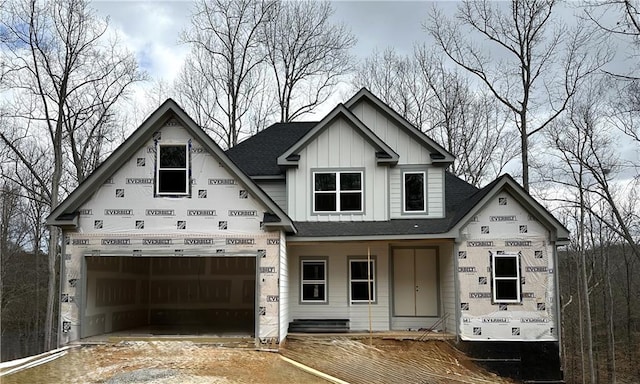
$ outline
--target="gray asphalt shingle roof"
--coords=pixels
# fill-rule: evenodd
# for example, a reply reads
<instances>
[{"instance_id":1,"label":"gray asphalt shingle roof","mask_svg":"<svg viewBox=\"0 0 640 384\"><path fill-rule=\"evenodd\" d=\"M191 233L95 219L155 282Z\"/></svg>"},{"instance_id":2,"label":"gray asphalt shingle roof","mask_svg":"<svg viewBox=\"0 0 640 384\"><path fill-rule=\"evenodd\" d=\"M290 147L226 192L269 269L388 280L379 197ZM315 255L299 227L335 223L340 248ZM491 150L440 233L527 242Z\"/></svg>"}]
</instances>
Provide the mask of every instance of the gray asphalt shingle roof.
<instances>
[{"instance_id":1,"label":"gray asphalt shingle roof","mask_svg":"<svg viewBox=\"0 0 640 384\"><path fill-rule=\"evenodd\" d=\"M445 172L445 218L431 219L394 219L386 221L346 222L294 222L297 232L296 237L386 236L401 235L419 235L445 233L449 230L486 195L497 180L482 189L478 189L449 172ZM284 175L283 169L277 165L277 158L293 145L315 126L318 122L294 122L290 123L277 123L267 128L230 149L226 153L236 165L251 177L270 176L279 176Z\"/></svg>"},{"instance_id":2,"label":"gray asphalt shingle roof","mask_svg":"<svg viewBox=\"0 0 640 384\"><path fill-rule=\"evenodd\" d=\"M284 174L283 170L277 165L277 158L301 138L317 124L317 122L292 122L290 123L276 123L244 141L229 149L226 153L231 160L247 174L252 177L259 176L278 176Z\"/></svg>"}]
</instances>

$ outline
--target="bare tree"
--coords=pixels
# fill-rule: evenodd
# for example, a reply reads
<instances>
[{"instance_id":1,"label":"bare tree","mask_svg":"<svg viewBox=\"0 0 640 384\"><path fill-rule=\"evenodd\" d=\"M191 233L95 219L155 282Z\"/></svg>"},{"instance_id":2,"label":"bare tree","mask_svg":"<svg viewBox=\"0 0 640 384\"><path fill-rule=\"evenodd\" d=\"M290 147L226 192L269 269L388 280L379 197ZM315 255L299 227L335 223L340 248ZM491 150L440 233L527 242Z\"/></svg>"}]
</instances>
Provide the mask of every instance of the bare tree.
<instances>
[{"instance_id":1,"label":"bare tree","mask_svg":"<svg viewBox=\"0 0 640 384\"><path fill-rule=\"evenodd\" d=\"M508 162L517 156L518 150L510 144L518 137L507 123L508 117L501 105L492 98L473 90L467 79L454 70L449 70L441 60L424 46L416 46L412 56L400 56L392 49L387 49L382 53L376 52L368 58L364 60L356 74L354 84L356 88L367 87L419 129L428 134L456 156L457 160L453 166L453 172L472 184L479 186L500 174Z\"/></svg>"},{"instance_id":2,"label":"bare tree","mask_svg":"<svg viewBox=\"0 0 640 384\"><path fill-rule=\"evenodd\" d=\"M606 70L605 72L612 76L617 80L640 80L640 77L635 74L637 69L638 49L640 46L640 3L636 0L602 0L600 1L588 1L584 4L586 19L592 22L605 32L610 36L631 43L621 50L631 49L628 59L636 60L635 65L627 66L627 70Z\"/></svg>"},{"instance_id":3,"label":"bare tree","mask_svg":"<svg viewBox=\"0 0 640 384\"><path fill-rule=\"evenodd\" d=\"M267 61L271 69L276 85L281 122L292 121L304 113L311 111L327 99L343 75L351 71L353 59L348 51L355 45L356 40L345 25L332 23L333 8L329 1L300 0L302 1L280 1L271 9L272 13L267 23L263 23L263 39L268 54Z\"/></svg>"},{"instance_id":4,"label":"bare tree","mask_svg":"<svg viewBox=\"0 0 640 384\"><path fill-rule=\"evenodd\" d=\"M2 62L8 67L3 80L12 101L4 105L14 131L0 131L0 140L29 174L36 186L23 186L38 190L44 202L52 210L59 202L68 188L80 181L98 164L104 154L103 145L107 140L112 113L117 101L123 98L132 83L143 78L132 55L119 49L117 41L109 39L106 21L99 20L84 0L40 2L34 0L8 3L0 12L0 28L5 33L2 42ZM53 348L54 305L57 294L55 277L59 238L58 230L52 227L49 234L49 282L45 331L45 349ZM50 167L45 172L39 167L42 158L50 160ZM33 156L39 150L43 157Z\"/></svg>"},{"instance_id":5,"label":"bare tree","mask_svg":"<svg viewBox=\"0 0 640 384\"><path fill-rule=\"evenodd\" d=\"M415 56L401 56L392 48L388 48L383 51L375 51L361 62L354 75L353 86L356 90L362 87L366 87L418 129L427 132L432 128L432 117L429 104L435 96L429 83L429 75L424 73L423 69L431 70L428 68L422 68L419 59Z\"/></svg>"},{"instance_id":6,"label":"bare tree","mask_svg":"<svg viewBox=\"0 0 640 384\"><path fill-rule=\"evenodd\" d=\"M259 67L265 63L266 52L261 42L260 30L275 6L274 1L232 0L200 0L196 4L189 29L181 36L184 42L191 44L191 58L185 70L192 84L200 75L205 78L207 90L215 96L215 110L222 116L209 119L222 140L221 144L229 148L237 144L242 131L246 129L243 125L254 100L260 88L259 84L263 81Z\"/></svg>"},{"instance_id":7,"label":"bare tree","mask_svg":"<svg viewBox=\"0 0 640 384\"><path fill-rule=\"evenodd\" d=\"M523 186L529 191L529 138L546 127L562 113L584 79L604 65L609 59L610 53L595 44L601 40L595 32L581 25L571 30L564 28L554 16L557 0L512 0L508 9L505 3L494 3L487 0L477 1L465 1L460 4L454 20L448 19L441 10L434 8L425 24L425 28L448 58L479 80L495 97L511 111L520 134ZM467 36L480 36L480 42Z\"/></svg>"},{"instance_id":8,"label":"bare tree","mask_svg":"<svg viewBox=\"0 0 640 384\"><path fill-rule=\"evenodd\" d=\"M623 169L614 144L612 132L613 128L608 125L607 86L602 82L594 82L569 103L567 116L550 125L548 132L548 148L553 148L546 158L559 160L550 162L546 165L547 179L554 182L559 190L555 201L580 213L576 222L578 263L580 279L581 315L584 320L580 322L584 334L586 365L586 373L592 382L597 382L597 376L594 358L594 336L592 332L592 288L596 285L601 285L604 298L606 333L607 372L609 382L616 381L615 346L614 330L610 328L613 321L614 306L609 305L613 298L610 278L611 272L607 252L613 239L630 246L638 261L637 233L633 229L638 214L634 204L630 204L633 194L629 193L636 186L632 183L620 183L617 179ZM590 278L596 269L600 273L597 281ZM588 252L599 255L589 262ZM622 265L629 267L627 259Z\"/></svg>"}]
</instances>

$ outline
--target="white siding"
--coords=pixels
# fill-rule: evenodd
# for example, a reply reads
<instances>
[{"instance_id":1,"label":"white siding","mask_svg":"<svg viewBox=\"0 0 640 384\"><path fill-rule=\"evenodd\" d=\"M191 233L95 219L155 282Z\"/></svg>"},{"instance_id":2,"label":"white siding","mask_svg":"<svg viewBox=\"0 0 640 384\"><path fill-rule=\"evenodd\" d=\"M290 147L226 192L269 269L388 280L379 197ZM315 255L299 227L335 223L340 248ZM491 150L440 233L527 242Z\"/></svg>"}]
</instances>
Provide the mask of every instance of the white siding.
<instances>
[{"instance_id":1,"label":"white siding","mask_svg":"<svg viewBox=\"0 0 640 384\"><path fill-rule=\"evenodd\" d=\"M452 244L447 244L440 247L440 279L441 315L446 317L444 332L455 333L456 313L455 273L455 261L453 257L453 248Z\"/></svg>"},{"instance_id":2,"label":"white siding","mask_svg":"<svg viewBox=\"0 0 640 384\"><path fill-rule=\"evenodd\" d=\"M286 186L284 180L276 182L272 181L257 181L257 183L268 196L284 211L287 212L287 201Z\"/></svg>"},{"instance_id":3,"label":"white siding","mask_svg":"<svg viewBox=\"0 0 640 384\"><path fill-rule=\"evenodd\" d=\"M399 127L395 120L391 119L384 113L379 110L367 101L361 101L354 105L351 110L360 120L399 155L399 165L412 164L431 164L430 152L416 139L408 134L404 129Z\"/></svg>"},{"instance_id":4,"label":"white siding","mask_svg":"<svg viewBox=\"0 0 640 384\"><path fill-rule=\"evenodd\" d=\"M351 256L367 258L368 245L364 243L347 243L297 246L290 243L289 249L290 271L289 287L290 291L290 319L321 319L340 318L349 319L351 330L369 330L368 304L351 304L349 298L348 261ZM371 304L372 330L389 330L389 284L388 243L377 242L369 246L371 254L376 259L376 303ZM300 257L327 257L327 286L328 304L300 304Z\"/></svg>"},{"instance_id":5,"label":"white siding","mask_svg":"<svg viewBox=\"0 0 640 384\"><path fill-rule=\"evenodd\" d=\"M438 167L432 167L428 168L427 179L427 195L428 211L429 217L445 217L444 188L444 168Z\"/></svg>"},{"instance_id":6,"label":"white siding","mask_svg":"<svg viewBox=\"0 0 640 384\"><path fill-rule=\"evenodd\" d=\"M424 165L425 168L407 167L398 166L389 170L389 196L390 218L396 218L418 217L423 218L439 218L444 217L445 212L444 191L444 168ZM427 189L427 213L424 215L402 215L403 190L402 181L402 169L411 170L419 170L426 169Z\"/></svg>"},{"instance_id":7,"label":"white siding","mask_svg":"<svg viewBox=\"0 0 640 384\"><path fill-rule=\"evenodd\" d=\"M299 167L287 170L287 193L289 197L289 216L295 221L361 221L386 220L388 208L387 187L388 183L386 166L376 164L375 154L376 150L363 136L344 119L337 119L300 152ZM352 214L313 214L312 201L313 197L312 174L313 170L341 170L364 170L364 205L364 213Z\"/></svg>"},{"instance_id":8,"label":"white siding","mask_svg":"<svg viewBox=\"0 0 640 384\"><path fill-rule=\"evenodd\" d=\"M452 251L453 243L406 242L392 243L384 241L367 243L348 242L342 243L321 243L302 245L289 243L289 321L296 319L349 319L351 330L368 330L369 326L368 304L349 304L349 290L348 261L351 256L366 257L368 246L376 261L376 288L377 300L372 306L372 330L380 330L421 328L433 325L440 317L392 317L392 300L402 300L402 297L393 297L390 249L396 247L437 248L439 257L439 307L440 316L448 314L445 331L453 333L455 329L455 295ZM327 294L328 302L324 304L301 304L300 299L300 259L327 258Z\"/></svg>"},{"instance_id":9,"label":"white siding","mask_svg":"<svg viewBox=\"0 0 640 384\"><path fill-rule=\"evenodd\" d=\"M287 335L288 331L289 315L289 267L287 253L286 237L284 232L281 232L280 238L279 257L280 264L279 275L279 340L281 343Z\"/></svg>"}]
</instances>

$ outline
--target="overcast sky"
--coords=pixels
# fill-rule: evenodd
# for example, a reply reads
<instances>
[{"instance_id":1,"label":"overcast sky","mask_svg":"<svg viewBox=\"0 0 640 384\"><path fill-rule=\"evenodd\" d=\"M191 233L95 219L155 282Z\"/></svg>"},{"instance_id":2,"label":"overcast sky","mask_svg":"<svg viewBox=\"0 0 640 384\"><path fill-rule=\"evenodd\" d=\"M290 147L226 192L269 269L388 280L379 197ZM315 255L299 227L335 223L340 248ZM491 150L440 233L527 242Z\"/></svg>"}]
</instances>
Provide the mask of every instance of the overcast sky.
<instances>
[{"instance_id":1,"label":"overcast sky","mask_svg":"<svg viewBox=\"0 0 640 384\"><path fill-rule=\"evenodd\" d=\"M135 51L142 67L148 71L155 78L159 77L169 81L173 80L187 51L187 47L179 43L179 34L189 23L191 1L108 1L95 1L93 5L100 15L110 17L110 25L120 31L131 49ZM335 11L334 17L337 21L344 22L352 31L359 41L353 52L358 57L367 57L376 47L382 49L392 45L399 51L410 52L415 41L423 41L428 38L421 25L432 3L425 1L337 1L333 4ZM440 6L455 8L455 2L439 2Z\"/></svg>"}]
</instances>

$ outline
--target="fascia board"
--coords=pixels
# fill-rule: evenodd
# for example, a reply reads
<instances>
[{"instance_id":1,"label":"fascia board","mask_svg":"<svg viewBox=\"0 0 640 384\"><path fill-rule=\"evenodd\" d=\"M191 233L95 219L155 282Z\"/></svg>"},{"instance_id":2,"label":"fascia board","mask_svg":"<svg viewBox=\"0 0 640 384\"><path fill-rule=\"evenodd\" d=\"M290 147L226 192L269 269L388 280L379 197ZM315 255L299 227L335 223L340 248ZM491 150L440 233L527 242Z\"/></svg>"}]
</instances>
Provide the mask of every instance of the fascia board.
<instances>
[{"instance_id":1,"label":"fascia board","mask_svg":"<svg viewBox=\"0 0 640 384\"><path fill-rule=\"evenodd\" d=\"M274 201L232 162L224 152L188 115L174 100L168 99L120 146L77 188L53 211L47 219L47 224L55 226L56 218L61 214L74 212L116 171L130 158L131 154L151 138L156 130L163 126L166 121L173 117L177 118L183 127L187 130L208 150L216 155L227 167L234 176L238 178L245 187L275 214L281 219L280 225L295 233L295 227L291 219L277 206Z\"/></svg>"},{"instance_id":2,"label":"fascia board","mask_svg":"<svg viewBox=\"0 0 640 384\"><path fill-rule=\"evenodd\" d=\"M281 166L297 166L299 160L290 160L289 157L295 154L309 143L335 120L339 117L343 117L356 128L360 131L360 132L373 146L389 155L388 157L377 159L378 163L385 163L396 164L400 156L374 133L342 104L338 104L333 110L312 129L286 151L278 157L277 164Z\"/></svg>"},{"instance_id":3,"label":"fascia board","mask_svg":"<svg viewBox=\"0 0 640 384\"><path fill-rule=\"evenodd\" d=\"M174 111L177 106L173 100L169 99L164 103L142 123L140 127L124 142L99 166L60 204L52 211L46 221L47 225L55 225L56 220L61 214L74 212L96 192L101 185L118 169L128 160L132 152L136 150L146 142L155 132L154 128L162 126L171 116L171 111Z\"/></svg>"},{"instance_id":4,"label":"fascia board","mask_svg":"<svg viewBox=\"0 0 640 384\"><path fill-rule=\"evenodd\" d=\"M459 233L462 227L474 216L485 207L488 202L497 195L500 191L505 190L511 194L527 211L532 212L543 225L552 232L554 237L552 240L558 240L562 241L569 238L569 232L560 222L532 197L526 193L520 185L508 175L503 175L501 180L493 186L491 190L463 217L452 227L451 232Z\"/></svg>"},{"instance_id":5,"label":"fascia board","mask_svg":"<svg viewBox=\"0 0 640 384\"><path fill-rule=\"evenodd\" d=\"M370 101L382 112L393 119L411 135L415 137L427 147L431 151L437 152L443 155L444 159L436 159L431 161L435 163L451 163L455 160L455 156L449 152L440 145L411 124L404 118L374 95L367 88L363 88L352 97L352 98L345 102L345 106L350 109L364 97Z\"/></svg>"},{"instance_id":6,"label":"fascia board","mask_svg":"<svg viewBox=\"0 0 640 384\"><path fill-rule=\"evenodd\" d=\"M374 235L352 236L325 236L323 237L287 236L287 243L302 242L329 242L352 241L385 241L390 240L394 241L399 240L455 240L457 236L454 231L449 231L444 233L430 234L395 235Z\"/></svg>"}]
</instances>

